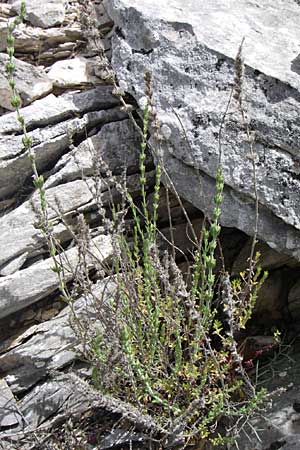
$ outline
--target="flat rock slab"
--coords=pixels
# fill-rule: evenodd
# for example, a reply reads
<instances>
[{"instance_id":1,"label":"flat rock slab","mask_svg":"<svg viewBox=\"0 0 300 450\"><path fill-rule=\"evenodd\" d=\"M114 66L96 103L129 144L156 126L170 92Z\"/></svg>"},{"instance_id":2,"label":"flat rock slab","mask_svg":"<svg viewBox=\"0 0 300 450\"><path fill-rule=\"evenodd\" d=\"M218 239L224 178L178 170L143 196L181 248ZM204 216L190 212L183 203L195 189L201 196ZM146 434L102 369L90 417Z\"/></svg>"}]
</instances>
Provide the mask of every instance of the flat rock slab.
<instances>
[{"instance_id":1,"label":"flat rock slab","mask_svg":"<svg viewBox=\"0 0 300 450\"><path fill-rule=\"evenodd\" d=\"M35 100L51 92L53 85L53 83L42 68L38 68L21 60L14 58L15 70L14 76L20 97L21 97L23 106L25 106L31 103ZM14 110L11 104L11 97L12 95L6 72L6 65L9 60L8 54L0 53L0 106L9 110Z\"/></svg>"},{"instance_id":2,"label":"flat rock slab","mask_svg":"<svg viewBox=\"0 0 300 450\"><path fill-rule=\"evenodd\" d=\"M164 140L160 158L176 186L178 193L208 215L212 214L215 179L219 156L219 129L227 106L235 76L234 59L244 36L243 54L246 64L243 93L246 116L250 129L255 132L256 171L260 212L258 236L274 249L300 259L300 183L299 179L300 151L300 76L299 72L300 36L300 5L291 0L274 2L267 0L258 2L254 0L209 0L199 6L199 2L172 0L166 3L158 0L105 0L107 11L117 27L112 43L112 63L122 88L136 99L142 107L145 103L144 72L150 69L153 77L153 101L160 126L160 134ZM237 103L233 100L230 105L222 133L222 162L225 178L224 199L221 218L222 225L236 228L253 235L255 212L252 165L249 146ZM155 146L155 137L153 131L151 143Z\"/></svg>"},{"instance_id":3,"label":"flat rock slab","mask_svg":"<svg viewBox=\"0 0 300 450\"><path fill-rule=\"evenodd\" d=\"M37 0L26 0L26 12L25 19L30 22L34 26L39 26L37 27L47 28L59 25L63 23L65 16L66 3L65 0L49 0L45 1ZM12 3L13 10L16 12L20 12L20 8L21 0L10 0L9 3Z\"/></svg>"},{"instance_id":4,"label":"flat rock slab","mask_svg":"<svg viewBox=\"0 0 300 450\"><path fill-rule=\"evenodd\" d=\"M93 111L99 112L119 105L119 100L112 95L112 86L101 86L81 92L78 91L66 93L60 96L56 96L51 94L44 98L35 102L31 105L21 110L21 114L24 116L27 127L32 129L54 124L58 123L66 118ZM1 135L6 134L20 133L22 129L15 113L11 113L0 117L0 127Z\"/></svg>"},{"instance_id":5,"label":"flat rock slab","mask_svg":"<svg viewBox=\"0 0 300 450\"><path fill-rule=\"evenodd\" d=\"M48 77L52 80L55 87L66 88L89 85L102 84L101 79L95 76L95 70L97 66L97 59L93 58L86 58L82 56L79 56L74 58L60 61L58 61L52 65L48 73Z\"/></svg>"},{"instance_id":6,"label":"flat rock slab","mask_svg":"<svg viewBox=\"0 0 300 450\"><path fill-rule=\"evenodd\" d=\"M111 110L115 114L110 116L114 122L104 124L99 132L82 142L73 150L62 156L53 169L53 173L46 182L46 187L51 186L85 176L93 176L95 173L95 161L97 161L105 175L105 164L113 174L121 174L125 168L128 175L139 172L139 159L140 137L129 119L125 120L116 120L128 117L124 113ZM107 117L109 112L106 112Z\"/></svg>"},{"instance_id":7,"label":"flat rock slab","mask_svg":"<svg viewBox=\"0 0 300 450\"><path fill-rule=\"evenodd\" d=\"M52 94L34 102L30 105L21 109L21 113L24 117L27 128L31 130L29 134L33 141L33 148L35 152L38 171L42 172L45 168L54 163L64 154L71 144L74 137L80 133L85 133L88 128L110 121L117 120L125 116L114 109L120 101L111 94L112 86L101 86L82 92L71 92L58 97ZM0 191L0 200L14 194L32 174L32 169L30 161L22 143L22 131L15 112L0 117L0 176L1 180ZM110 108L115 110L105 112Z\"/></svg>"},{"instance_id":8,"label":"flat rock slab","mask_svg":"<svg viewBox=\"0 0 300 450\"><path fill-rule=\"evenodd\" d=\"M40 230L36 227L37 217L32 205L33 203L37 211L41 206L37 191L30 199L12 211L0 218L0 283L7 276L12 275L30 260L40 258L44 251L45 240ZM81 176L80 170L72 158L74 154L65 159L66 165L61 167L59 171L47 180L60 185L49 187L46 191L49 218L54 219L58 223L54 226L53 234L62 244L71 239L71 233L61 221L58 212L58 208L67 216L73 216L77 213L90 211L95 208L95 183L91 180L85 180L81 179L63 183L62 178L66 180L73 175ZM99 194L101 191L101 200L104 206L110 205L111 199L120 199L120 194L116 189L112 180L105 178L97 186ZM140 174L134 174L127 177L127 187L134 198L140 194ZM80 161L83 173L93 170L91 159L91 154L84 159L80 158L83 147L87 151L86 147L81 146L80 153L76 151L76 161ZM153 186L155 175L154 171L149 171L147 175L147 186ZM100 220L99 214L95 212L94 218ZM116 178L118 182L122 180L122 175ZM120 168L118 159L116 167ZM57 202L60 198L60 206Z\"/></svg>"},{"instance_id":9,"label":"flat rock slab","mask_svg":"<svg viewBox=\"0 0 300 450\"><path fill-rule=\"evenodd\" d=\"M58 288L59 282L57 274L51 268L55 265L51 257L47 259L29 267L7 276L0 280L0 318L5 317L30 305L45 297L53 292ZM88 258L87 263L89 268L95 267L98 264L104 263L111 257L113 252L111 238L110 236L102 235L93 239L91 243L90 252L92 256ZM61 257L64 268L65 280L68 281L72 280L76 266L78 263L78 252L76 248L72 248L64 253Z\"/></svg>"},{"instance_id":10,"label":"flat rock slab","mask_svg":"<svg viewBox=\"0 0 300 450\"><path fill-rule=\"evenodd\" d=\"M4 266L0 273L4 276L13 273L18 269L18 264L22 264L22 259L27 256L33 256L38 254L41 248L45 243L40 231L36 228L37 216L32 206L32 202L39 211L39 198L37 193L29 200L25 202L17 208L0 218L0 228L1 232L0 243L1 251L0 262L0 266ZM57 210L58 206L56 198L60 198L63 203L63 210L65 214L76 209L92 200L92 194L87 184L82 180L77 180L47 190L49 210L50 218L58 216L51 210L51 206ZM15 257L19 258L18 261L14 261Z\"/></svg>"}]
</instances>

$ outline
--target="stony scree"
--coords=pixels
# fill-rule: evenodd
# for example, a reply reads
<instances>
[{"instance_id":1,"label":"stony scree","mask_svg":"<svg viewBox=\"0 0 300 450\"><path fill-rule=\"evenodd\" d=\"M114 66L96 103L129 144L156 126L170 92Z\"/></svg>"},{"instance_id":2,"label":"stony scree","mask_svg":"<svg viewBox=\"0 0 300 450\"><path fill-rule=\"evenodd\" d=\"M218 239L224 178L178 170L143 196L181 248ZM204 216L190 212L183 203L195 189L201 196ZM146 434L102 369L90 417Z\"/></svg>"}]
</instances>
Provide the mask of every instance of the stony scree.
<instances>
[{"instance_id":1,"label":"stony scree","mask_svg":"<svg viewBox=\"0 0 300 450\"><path fill-rule=\"evenodd\" d=\"M39 0L26 0L26 14L25 18L31 25L46 28L57 26L62 24L65 18L66 6L65 0L47 0L46 2L42 2ZM11 0L8 2L12 4L12 10L19 14L21 1L19 0Z\"/></svg>"},{"instance_id":2,"label":"stony scree","mask_svg":"<svg viewBox=\"0 0 300 450\"><path fill-rule=\"evenodd\" d=\"M57 0L42 2L32 0L26 3L27 11L31 16L32 22L27 20L25 24L19 25L15 32L15 55L20 58L38 65L45 63L50 66L57 60L71 57L74 53L81 49L87 40L82 28L80 20L81 12L81 6L76 2L68 2ZM0 10L1 15L0 20L0 51L6 52L6 41L9 22L15 18L20 6L20 1L13 1L8 4L1 3ZM53 26L53 21L62 20L64 21ZM36 16L38 25L34 25L34 16ZM44 28L45 19L49 26ZM47 9L51 11L51 14L47 13Z\"/></svg>"}]
</instances>

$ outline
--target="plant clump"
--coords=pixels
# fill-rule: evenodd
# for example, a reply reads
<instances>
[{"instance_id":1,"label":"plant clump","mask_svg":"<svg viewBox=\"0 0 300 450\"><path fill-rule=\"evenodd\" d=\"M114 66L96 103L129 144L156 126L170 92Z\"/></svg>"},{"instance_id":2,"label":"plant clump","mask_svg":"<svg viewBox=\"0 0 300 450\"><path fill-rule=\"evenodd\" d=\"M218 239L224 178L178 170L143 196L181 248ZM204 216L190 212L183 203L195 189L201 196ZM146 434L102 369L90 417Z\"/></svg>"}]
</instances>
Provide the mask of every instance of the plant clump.
<instances>
[{"instance_id":1,"label":"plant clump","mask_svg":"<svg viewBox=\"0 0 300 450\"><path fill-rule=\"evenodd\" d=\"M237 433L239 421L253 412L260 404L264 396L264 391L256 392L243 365L236 338L251 316L258 291L266 276L257 265L250 276L231 281L227 272L220 273L217 281L215 271L216 263L215 252L221 227L219 223L224 182L222 167L218 167L216 178L216 190L212 220L204 227L193 254L192 271L192 285L188 287L170 251L161 254L158 243L157 216L161 170L160 164L156 168L156 180L153 204L149 205L146 198L145 159L151 104L150 97L143 113L143 127L140 158L140 174L141 208L137 207L127 192L127 199L134 223L131 243L125 232L118 232L114 239L115 247L114 271L117 290L107 306L107 316L102 323L103 328L91 342L89 354L94 366L93 375L94 382L99 389L135 406L143 413L151 416L163 432L162 441L166 445L180 441L184 443L209 442L215 445L224 445L232 440ZM220 430L226 421L228 426ZM223 322L219 318L221 309ZM220 293L216 297L217 287Z\"/></svg>"}]
</instances>

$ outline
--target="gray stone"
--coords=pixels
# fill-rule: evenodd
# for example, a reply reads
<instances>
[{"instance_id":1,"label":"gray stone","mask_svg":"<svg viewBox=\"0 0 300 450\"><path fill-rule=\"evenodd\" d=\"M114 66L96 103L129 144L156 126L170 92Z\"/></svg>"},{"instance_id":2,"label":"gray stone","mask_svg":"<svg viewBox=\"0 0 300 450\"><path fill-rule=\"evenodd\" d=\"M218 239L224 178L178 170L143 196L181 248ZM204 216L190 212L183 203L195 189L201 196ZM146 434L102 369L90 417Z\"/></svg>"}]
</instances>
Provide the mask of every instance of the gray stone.
<instances>
[{"instance_id":1,"label":"gray stone","mask_svg":"<svg viewBox=\"0 0 300 450\"><path fill-rule=\"evenodd\" d=\"M1 2L0 5L0 15L1 19L4 18L14 16L14 13L12 9L12 6L8 4Z\"/></svg>"},{"instance_id":2,"label":"gray stone","mask_svg":"<svg viewBox=\"0 0 300 450\"><path fill-rule=\"evenodd\" d=\"M213 205L212 201L215 191L215 182L212 178L186 165L184 165L176 158L169 155L167 162L168 171L172 174L172 181L177 187L181 186L184 190L184 198L211 216L213 212ZM262 240L266 240L269 246L279 252L283 252L299 260L300 252L300 238L298 230L285 224L273 214L271 216L265 208L260 208L258 228L259 230L258 237ZM247 198L225 185L223 196L221 221L223 225L232 228L237 228L250 234L253 232L255 223L255 206L251 199Z\"/></svg>"},{"instance_id":3,"label":"gray stone","mask_svg":"<svg viewBox=\"0 0 300 450\"><path fill-rule=\"evenodd\" d=\"M50 417L57 413L62 408L74 391L73 391L71 383L67 384L65 380L61 381L61 382L53 380L36 387L23 399L20 405L20 408L26 420L30 427L35 428L42 424L44 422Z\"/></svg>"},{"instance_id":4,"label":"gray stone","mask_svg":"<svg viewBox=\"0 0 300 450\"><path fill-rule=\"evenodd\" d=\"M19 407L26 422L28 429L34 430L41 425L54 416L59 414L60 412L74 410L76 406L81 408L89 402L89 399L83 398L83 393L75 386L73 381L62 374L62 375L57 374L55 378L49 380L44 383L33 388L22 400Z\"/></svg>"},{"instance_id":5,"label":"gray stone","mask_svg":"<svg viewBox=\"0 0 300 450\"><path fill-rule=\"evenodd\" d=\"M19 93L22 100L22 104L25 106L31 103L35 100L46 95L51 91L53 86L52 82L48 77L42 68L38 68L26 62L14 58L15 69L14 76ZM0 106L9 110L14 110L11 104L12 92L8 80L6 72L6 65L10 59L7 54L0 53Z\"/></svg>"},{"instance_id":6,"label":"gray stone","mask_svg":"<svg viewBox=\"0 0 300 450\"><path fill-rule=\"evenodd\" d=\"M53 170L54 174L50 176L46 183L46 186L52 186L64 181L70 181L79 177L85 176L92 176L95 172L95 162L100 156L114 174L120 173L125 167L128 173L137 172L138 170L140 139L130 120L123 120L105 124L99 132L84 141L76 148L62 157ZM110 117L111 121L127 117L121 111L115 111L114 115ZM102 171L106 172L104 166ZM107 111L106 115L109 116Z\"/></svg>"},{"instance_id":7,"label":"gray stone","mask_svg":"<svg viewBox=\"0 0 300 450\"><path fill-rule=\"evenodd\" d=\"M44 244L44 240L40 232L35 226L37 219L32 203L39 209L39 198L37 192L30 200L25 202L17 208L0 218L0 245L1 249L0 256L0 266L5 265L1 271L2 276L8 274L8 272L13 273L6 264L17 267L22 261L18 258L28 257L32 257L39 253ZM77 180L47 190L47 194L49 209L49 219L54 218L58 215L51 209L51 205L57 210L56 198L60 200L61 212L68 213L91 201L92 199L92 194L87 184L81 180ZM59 235L61 231L60 228L57 233Z\"/></svg>"},{"instance_id":8,"label":"gray stone","mask_svg":"<svg viewBox=\"0 0 300 450\"><path fill-rule=\"evenodd\" d=\"M179 257L184 255L188 258L195 247L194 238L192 233L186 223L181 223L173 226L173 231L174 243L176 247L176 255ZM162 234L167 240L165 240L160 234L159 238L159 246L161 250L166 250L170 251L171 249L172 236L171 235L170 229L171 228L167 227L160 230ZM200 236L202 230L203 224L203 218L199 218L192 221L193 228L196 236Z\"/></svg>"},{"instance_id":9,"label":"gray stone","mask_svg":"<svg viewBox=\"0 0 300 450\"><path fill-rule=\"evenodd\" d=\"M59 96L51 94L44 98L35 102L31 105L25 108L20 111L24 117L27 126L33 129L59 123L69 117L82 115L88 112L102 112L99 110L104 110L115 107L119 104L119 100L112 95L112 86L101 86L81 92L79 91L69 92ZM20 123L18 121L15 113L11 113L0 117L0 129L2 134L6 134L20 133L22 130Z\"/></svg>"},{"instance_id":10,"label":"gray stone","mask_svg":"<svg viewBox=\"0 0 300 450\"><path fill-rule=\"evenodd\" d=\"M105 124L100 131L94 136L91 139L96 158L100 158L100 163L102 159L114 174L122 173L125 168L128 175L139 171L139 157L141 140L130 119L129 120ZM105 172L105 167L103 167L103 171Z\"/></svg>"},{"instance_id":11,"label":"gray stone","mask_svg":"<svg viewBox=\"0 0 300 450\"><path fill-rule=\"evenodd\" d=\"M0 269L0 276L5 276L10 275L14 273L22 267L26 260L28 256L28 252L25 252L10 261L6 264ZM9 242L6 241L6 245L9 245ZM10 236L12 231L13 230L10 230ZM0 221L1 223L1 218Z\"/></svg>"},{"instance_id":12,"label":"gray stone","mask_svg":"<svg viewBox=\"0 0 300 450\"><path fill-rule=\"evenodd\" d=\"M37 192L30 199L0 218L0 275L5 276L9 275L20 269L25 262L36 257L44 252L43 248L45 241L40 231L35 225L37 221L35 210L39 210L39 196ZM54 219L55 223L53 234L61 244L71 239L71 234L61 222L60 213L64 214L66 218L77 213L86 213L93 215L89 218L100 223L102 219L96 209L94 213L90 212L95 210L95 185L92 180L76 180L62 183L73 175L69 167L73 167L76 171L76 175L82 175L80 169L82 168L84 176L86 167L76 167L70 164L67 171L62 167L58 173L50 177L46 192L49 219ZM109 205L112 199L120 199L120 194L114 185L114 180L102 178L97 185L98 189L101 193L101 200L104 206ZM140 176L135 174L127 177L127 187L133 197L140 194ZM153 185L155 176L154 172L147 172L147 186ZM75 224L77 219L69 221L70 225ZM117 182L121 181L119 176L115 178ZM89 171L93 168L89 166ZM60 180L61 184L57 185Z\"/></svg>"},{"instance_id":13,"label":"gray stone","mask_svg":"<svg viewBox=\"0 0 300 450\"><path fill-rule=\"evenodd\" d=\"M90 112L84 114L82 118L68 119L67 120L62 118L60 122L51 126L38 128L27 134L33 139L33 150L36 150L36 159L39 161L38 152L41 148L49 152L49 158L51 158L51 153L61 152L72 145L72 139L78 134L88 127L98 126L111 120L116 120L124 118L124 114L114 109L108 111ZM17 166L15 159L20 158L25 155L28 160L28 153L23 151L22 136L7 136L3 134L0 138L3 147L1 150L0 156L3 162L8 161L9 163L12 159Z\"/></svg>"},{"instance_id":14,"label":"gray stone","mask_svg":"<svg viewBox=\"0 0 300 450\"><path fill-rule=\"evenodd\" d=\"M58 61L53 64L50 69L48 73L48 77L52 80L55 87L66 88L90 85L101 84L101 79L95 76L95 68L97 64L97 58L90 58L88 59L82 56L77 56L77 57L70 59Z\"/></svg>"},{"instance_id":15,"label":"gray stone","mask_svg":"<svg viewBox=\"0 0 300 450\"><path fill-rule=\"evenodd\" d=\"M72 56L73 50L82 45L83 33L79 23L72 23L65 27L44 29L36 27L31 27L24 24L19 25L15 31L15 48L17 53L30 54L30 57L40 63L45 62L53 64L54 61L63 57ZM6 45L8 22L7 20L0 23L0 51L6 51ZM67 45L67 49L64 47Z\"/></svg>"},{"instance_id":16,"label":"gray stone","mask_svg":"<svg viewBox=\"0 0 300 450\"><path fill-rule=\"evenodd\" d=\"M113 282L105 280L97 283L93 289L93 293L94 297L82 297L75 301L72 308L68 306L61 311L55 318L41 324L32 326L24 332L12 337L8 340L1 343L0 349L1 353L0 359L1 365L1 369L10 388L16 394L26 391L42 379L50 372L54 370L59 370L73 362L78 356L78 349L82 343L78 339L71 325L73 314L75 311L77 319L84 321L88 318L90 324L92 323L96 324L97 318L94 306L94 298L108 298L113 293L115 286Z\"/></svg>"},{"instance_id":17,"label":"gray stone","mask_svg":"<svg viewBox=\"0 0 300 450\"><path fill-rule=\"evenodd\" d=\"M143 442L146 446L146 442L150 439L144 434L135 432L121 429L117 428L111 431L110 433L105 435L101 441L99 446L99 450L106 450L115 448L116 446L125 445L125 446L132 445L132 443Z\"/></svg>"},{"instance_id":18,"label":"gray stone","mask_svg":"<svg viewBox=\"0 0 300 450\"><path fill-rule=\"evenodd\" d=\"M102 2L96 5L95 6L95 12L97 25L103 34L108 31L112 28L113 24L110 17L108 16L107 11L105 7Z\"/></svg>"},{"instance_id":19,"label":"gray stone","mask_svg":"<svg viewBox=\"0 0 300 450\"><path fill-rule=\"evenodd\" d=\"M133 95L140 105L144 105L144 72L150 67L153 75L153 101L165 143L162 147L160 156L179 193L211 217L216 173L219 155L218 139L220 126L230 94L234 76L234 62L242 37L246 36L243 52L246 66L244 85L245 105L252 129L256 131L255 151L257 155L257 181L260 212L258 231L259 238L278 251L300 259L300 208L298 199L300 190L299 173L299 147L300 81L295 62L298 54L300 6L291 0L277 2L276 7L267 0L258 3L253 0L206 1L200 9L197 0L184 3L178 0L166 3L156 0L149 2L138 2L134 0L105 0L108 13L122 33L115 33L112 43L112 63L123 89ZM224 126L221 139L223 151L222 160L225 178L224 204L222 208L221 223L228 227L236 227L251 235L254 229L254 212L252 164L249 154L249 148L237 104L232 100ZM155 135L151 141L155 148Z\"/></svg>"},{"instance_id":20,"label":"gray stone","mask_svg":"<svg viewBox=\"0 0 300 450\"><path fill-rule=\"evenodd\" d=\"M183 211L181 207L175 194L174 194L169 189L168 195L164 186L162 185L159 192L159 202L157 212L160 222L169 224L169 218L167 214L168 207L168 203L171 210L172 222L175 223L181 223L185 221ZM199 216L199 210L189 203L181 199L183 205L188 217L193 218L191 217ZM153 213L154 193L152 192L147 195L147 201L149 210L152 215Z\"/></svg>"},{"instance_id":21,"label":"gray stone","mask_svg":"<svg viewBox=\"0 0 300 450\"><path fill-rule=\"evenodd\" d=\"M58 276L51 268L55 265L51 257L25 269L0 279L0 318L5 317L30 305L45 297L56 290L59 284ZM88 260L89 267L92 268L101 262L105 263L112 254L112 245L110 236L101 235L92 240L90 251L91 255ZM72 248L61 255L61 259L64 266L65 281L69 281L74 277L74 273L78 260L78 253L76 248Z\"/></svg>"},{"instance_id":22,"label":"gray stone","mask_svg":"<svg viewBox=\"0 0 300 450\"><path fill-rule=\"evenodd\" d=\"M38 100L31 105L22 109L20 113L24 116L27 127L33 130L29 134L33 141L33 147L36 157L36 162L39 172L53 163L69 148L75 136L86 131L86 129L106 122L114 117L118 120L119 116L115 111L111 114L98 109L107 109L118 105L118 100L111 95L111 87L103 86L84 92L69 93L56 98L52 93L44 99ZM32 174L32 169L28 154L23 147L21 129L14 112L0 117L0 141L1 145L0 156L0 176L1 180L0 199L13 195ZM70 117L79 115L75 119Z\"/></svg>"},{"instance_id":23,"label":"gray stone","mask_svg":"<svg viewBox=\"0 0 300 450\"><path fill-rule=\"evenodd\" d=\"M65 7L66 3L65 0L49 0L45 1L35 0L26 0L26 14L25 19L30 22L34 26L36 26L44 28L48 28L62 24L64 20L65 16ZM12 4L14 11L19 12L20 8L21 0L11 0L8 2Z\"/></svg>"},{"instance_id":24,"label":"gray stone","mask_svg":"<svg viewBox=\"0 0 300 450\"><path fill-rule=\"evenodd\" d=\"M14 427L22 423L22 417L19 410L17 403L12 393L5 380L1 378L0 383L0 428L5 427Z\"/></svg>"}]
</instances>

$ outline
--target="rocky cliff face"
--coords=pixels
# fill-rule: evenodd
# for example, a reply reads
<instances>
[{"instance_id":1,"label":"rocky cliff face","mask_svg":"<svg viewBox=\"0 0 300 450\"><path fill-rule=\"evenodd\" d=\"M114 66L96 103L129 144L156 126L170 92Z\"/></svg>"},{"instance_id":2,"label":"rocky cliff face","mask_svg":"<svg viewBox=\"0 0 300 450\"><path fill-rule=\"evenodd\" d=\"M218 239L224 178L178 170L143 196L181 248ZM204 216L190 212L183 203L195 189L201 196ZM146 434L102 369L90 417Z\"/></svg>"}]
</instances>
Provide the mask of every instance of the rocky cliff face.
<instances>
[{"instance_id":1,"label":"rocky cliff face","mask_svg":"<svg viewBox=\"0 0 300 450\"><path fill-rule=\"evenodd\" d=\"M138 138L125 113L121 111L118 99L113 96L110 75L103 58L104 53L109 51L109 41L104 37L111 30L111 22L102 8L85 2L56 0L45 2L30 0L26 2L27 13L25 23L19 26L15 34L16 80L23 104L22 112L32 140L39 172L44 175L50 214L55 223L54 232L65 249L69 264L76 266L78 256L74 240L60 219L60 207L70 224L75 224L79 214L84 214L89 223L98 223L93 194L94 158L101 153L115 175L119 176L126 165L128 169L129 187L136 190L138 163ZM60 380L49 374L75 362L76 338L70 324L70 309L59 299L57 275L51 270L52 263L45 241L36 225L37 219L35 210L39 200L32 183L32 170L28 155L23 146L20 126L10 104L11 94L5 74L7 29L9 22L19 11L20 1L0 3L0 63L1 67L0 86L1 123L0 128L0 210L1 234L0 255L0 302L1 338L0 433L4 448L9 448L4 435L17 433L24 428L31 429L44 422L64 406L69 408L78 403L79 397L74 394L74 381ZM99 225L92 230L93 245L97 248L99 261L105 261L111 254L112 249L110 239ZM88 27L96 19L104 39L93 39ZM104 206L111 200L108 191L110 179L101 184ZM78 311L86 306L79 300Z\"/></svg>"},{"instance_id":2,"label":"rocky cliff face","mask_svg":"<svg viewBox=\"0 0 300 450\"><path fill-rule=\"evenodd\" d=\"M219 131L234 79L234 59L243 36L245 63L244 95L250 132L254 132L259 206L259 233L262 267L270 270L270 277L259 298L255 317L263 324L300 323L300 262L299 166L300 96L299 31L300 5L292 0L279 1L276 7L269 1L243 0L239 2L207 1L199 8L198 1L114 0L95 1L65 0L38 1L28 0L26 22L16 29L16 81L23 103L22 111L32 140L38 169L44 176L51 217L55 220L54 233L66 251L67 263L75 266L77 261L76 243L61 220L60 213L64 213L70 223L75 225L79 214L84 214L90 226L94 245L101 261L107 261L112 253L111 237L103 232L95 205L93 191L96 159L100 156L107 162L114 176L119 177L125 165L128 175L127 184L133 195L138 193L138 166L139 136L113 92L112 68L116 73L121 89L131 96L133 104L144 105L144 71L150 69L153 75L154 101L163 140L161 158L179 193L187 204L196 228L201 228L202 212L210 215L219 153ZM82 393L64 373L71 365L77 374L86 374L87 368L76 360L75 348L78 343L70 322L71 310L59 299L58 282L45 241L36 226L38 197L32 185L32 171L27 152L23 149L21 128L10 105L10 89L3 70L7 59L5 52L8 23L19 12L19 0L0 3L0 180L0 376L0 447L9 448L5 438L47 423L59 412L69 408L83 408ZM235 275L244 269L249 253L249 237L253 234L254 222L253 174L249 145L237 106L232 102L224 123L221 139L226 188L222 214L224 251L229 266ZM297 441L300 431L295 424L295 411L290 409L291 398L299 395L298 385L290 379L290 394L278 402L276 432L266 435L263 443L257 443L256 448L265 449L277 440L288 450L288 436ZM174 198L172 209L178 246L184 250L189 250L190 242L185 233L185 223ZM111 181L106 178L100 188L104 206L109 205ZM74 307L85 315L87 306L80 297ZM101 293L104 287L98 282L94 292ZM280 377L285 381L286 368L280 368ZM240 448L254 448L245 440ZM163 217L166 208L162 205L162 227L166 226ZM149 172L154 167L149 157ZM281 424L284 416L290 425Z\"/></svg>"},{"instance_id":3,"label":"rocky cliff face","mask_svg":"<svg viewBox=\"0 0 300 450\"><path fill-rule=\"evenodd\" d=\"M300 76L299 63L299 6L292 0L277 3L276 8L268 0L257 3L251 0L244 0L239 2L207 1L200 7L198 1L183 2L174 0L165 4L158 0L137 2L133 0L107 0L106 6L119 31L113 38L113 50L112 63L123 88L139 102L143 101L143 74L148 68L152 71L154 83L154 101L162 132L166 139L162 157L180 194L206 213L211 214L211 202L219 153L219 127L225 112L234 80L234 59L244 36L243 52L245 60L245 72L243 90L246 112L246 122L255 137L254 150L256 155L257 178L260 215L258 230L260 238L273 248L299 259L300 228L299 215L299 105ZM221 139L226 188L221 220L223 225L236 227L251 235L254 227L253 179L252 175L249 144L236 102L232 101L224 124Z\"/></svg>"}]
</instances>

